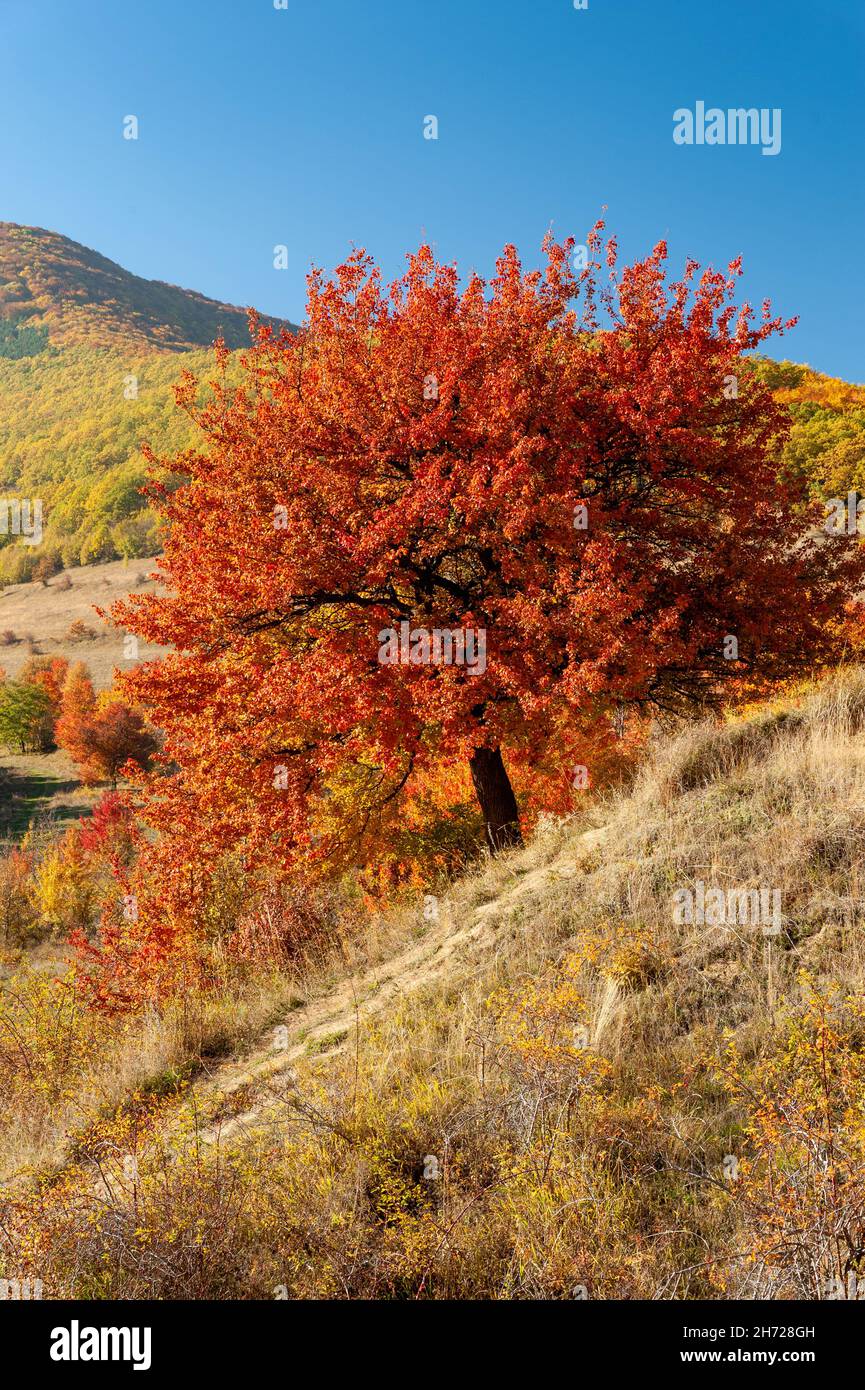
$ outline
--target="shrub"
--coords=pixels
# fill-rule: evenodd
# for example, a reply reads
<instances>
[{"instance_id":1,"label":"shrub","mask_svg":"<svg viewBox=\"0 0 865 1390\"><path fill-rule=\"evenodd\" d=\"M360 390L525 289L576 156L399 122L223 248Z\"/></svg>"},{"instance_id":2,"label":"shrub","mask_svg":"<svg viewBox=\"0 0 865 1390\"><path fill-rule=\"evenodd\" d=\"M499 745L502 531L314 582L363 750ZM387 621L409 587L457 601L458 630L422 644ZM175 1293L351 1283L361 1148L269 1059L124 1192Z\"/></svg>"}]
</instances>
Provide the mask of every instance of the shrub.
<instances>
[{"instance_id":1,"label":"shrub","mask_svg":"<svg viewBox=\"0 0 865 1390\"><path fill-rule=\"evenodd\" d=\"M865 1288L865 1127L862 1100L865 1088L865 1006L861 998L843 997L836 985L820 991L804 973L805 1010L788 1024L784 1037L763 1059L748 1065L733 1040L728 1041L719 1074L728 1096L743 1111L742 1151L729 1192L744 1234L746 1264L737 1277L742 1296L809 1299L848 1296L848 1290Z\"/></svg>"},{"instance_id":2,"label":"shrub","mask_svg":"<svg viewBox=\"0 0 865 1390\"><path fill-rule=\"evenodd\" d=\"M95 629L91 626L87 624L81 619L76 619L70 626L67 633L68 640L75 643L86 641L94 640L98 635Z\"/></svg>"},{"instance_id":3,"label":"shrub","mask_svg":"<svg viewBox=\"0 0 865 1390\"><path fill-rule=\"evenodd\" d=\"M18 848L14 848L0 858L0 932L5 947L20 948L37 928L37 916L30 890L31 886L32 856Z\"/></svg>"},{"instance_id":4,"label":"shrub","mask_svg":"<svg viewBox=\"0 0 865 1390\"><path fill-rule=\"evenodd\" d=\"M55 550L48 550L40 554L33 567L31 579L47 586L49 580L63 570L63 563L59 551Z\"/></svg>"}]
</instances>

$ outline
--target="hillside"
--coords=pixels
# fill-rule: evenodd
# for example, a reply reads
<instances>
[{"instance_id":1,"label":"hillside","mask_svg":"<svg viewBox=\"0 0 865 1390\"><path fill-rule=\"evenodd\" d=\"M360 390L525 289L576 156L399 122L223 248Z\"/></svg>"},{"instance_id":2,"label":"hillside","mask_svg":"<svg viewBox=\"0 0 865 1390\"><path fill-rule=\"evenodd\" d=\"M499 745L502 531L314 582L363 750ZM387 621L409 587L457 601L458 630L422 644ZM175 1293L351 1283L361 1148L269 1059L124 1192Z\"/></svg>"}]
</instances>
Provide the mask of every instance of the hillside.
<instances>
[{"instance_id":1,"label":"hillside","mask_svg":"<svg viewBox=\"0 0 865 1390\"><path fill-rule=\"evenodd\" d=\"M220 335L231 349L242 347L249 341L246 309L216 301L194 291L136 276L97 252L52 231L0 221L0 356L16 358L36 355L43 347L82 344L142 352L148 349L177 352L208 346ZM284 321L270 320L281 327Z\"/></svg>"},{"instance_id":2,"label":"hillside","mask_svg":"<svg viewBox=\"0 0 865 1390\"><path fill-rule=\"evenodd\" d=\"M850 489L865 495L865 386L847 383L818 372L806 365L762 359L757 364L758 372L790 415L791 431L782 456L782 467L793 477L805 480L810 494L821 501L836 497L845 497Z\"/></svg>"},{"instance_id":3,"label":"hillside","mask_svg":"<svg viewBox=\"0 0 865 1390\"><path fill-rule=\"evenodd\" d=\"M213 368L212 343L219 333L233 350L249 344L247 310L215 302L197 293L134 276L106 258L56 233L0 222L0 493L41 504L42 540L37 547L0 533L0 583L29 581L39 564L47 571L153 554L161 543L141 491L146 475L140 447L145 442L170 455L188 446L194 437L190 422L176 407L173 388L185 369L207 379Z\"/></svg>"},{"instance_id":4,"label":"hillside","mask_svg":"<svg viewBox=\"0 0 865 1390\"><path fill-rule=\"evenodd\" d=\"M326 905L326 939L300 964L237 972L223 943L220 992L123 1027L47 1007L44 983L20 978L4 995L0 1061L5 1079L0 1148L7 1193L0 1215L6 1236L0 1273L40 1272L48 1296L182 1298L835 1298L864 1274L863 984L861 861L865 844L865 673L858 672L726 724L697 726L656 746L631 785L580 816L548 823L526 848L481 866L449 891L357 931L350 903ZM702 885L780 894L772 922L683 920L673 904ZM53 1029L50 1056L38 1050L40 1026Z\"/></svg>"},{"instance_id":5,"label":"hillside","mask_svg":"<svg viewBox=\"0 0 865 1390\"><path fill-rule=\"evenodd\" d=\"M37 564L47 558L51 569L151 555L161 547L154 520L141 494L147 472L140 445L147 440L159 451L171 453L191 445L193 432L189 419L176 409L173 387L184 367L206 375L212 366L211 354L203 350L181 355L131 355L123 350L78 345L15 361L0 360L0 391L5 405L0 418L0 487L7 496L41 499L43 541L36 547L9 536L0 536L0 583L28 582ZM134 382L134 395L125 394L128 381Z\"/></svg>"},{"instance_id":6,"label":"hillside","mask_svg":"<svg viewBox=\"0 0 865 1390\"><path fill-rule=\"evenodd\" d=\"M123 634L103 622L94 610L97 606L107 611L115 600L133 591L140 593L156 592L157 584L148 577L157 562L152 559L141 559L134 562L118 561L97 566L74 567L46 581L10 586L0 591L0 668L13 680L30 656L62 657L71 663L84 660L97 690L111 686L114 669L123 667ZM161 654L162 649L142 642L138 649L138 660L150 660Z\"/></svg>"}]
</instances>

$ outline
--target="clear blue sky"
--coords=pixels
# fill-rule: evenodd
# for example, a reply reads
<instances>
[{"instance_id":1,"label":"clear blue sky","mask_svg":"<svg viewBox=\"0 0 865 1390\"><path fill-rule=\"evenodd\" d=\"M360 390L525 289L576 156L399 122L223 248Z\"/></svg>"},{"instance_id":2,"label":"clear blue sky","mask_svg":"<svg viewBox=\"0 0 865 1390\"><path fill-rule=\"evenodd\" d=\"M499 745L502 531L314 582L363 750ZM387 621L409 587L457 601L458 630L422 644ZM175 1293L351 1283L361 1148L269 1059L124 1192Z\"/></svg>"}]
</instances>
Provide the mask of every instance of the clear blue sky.
<instances>
[{"instance_id":1,"label":"clear blue sky","mask_svg":"<svg viewBox=\"0 0 865 1390\"><path fill-rule=\"evenodd\" d=\"M687 255L718 265L743 252L748 294L800 319L800 326L772 350L851 380L865 381L863 245L865 241L865 6L858 0L597 0L577 12L571 0L288 0L287 10L274 10L273 0L0 0L0 218L55 229L106 254L131 270L295 320L303 317L306 271L312 261L332 268L354 244L367 246L391 278L406 252L428 237L441 257L487 274L506 240L534 264L546 229L582 238L604 204L627 257L644 253L661 235L668 238L675 266ZM774 158L751 146L677 146L672 141L673 111L702 100L709 106L782 108L782 149ZM132 113L141 120L138 142L122 139L122 119ZM288 270L273 269L273 245L288 245ZM423 139L423 117L439 119L439 140Z\"/></svg>"}]
</instances>

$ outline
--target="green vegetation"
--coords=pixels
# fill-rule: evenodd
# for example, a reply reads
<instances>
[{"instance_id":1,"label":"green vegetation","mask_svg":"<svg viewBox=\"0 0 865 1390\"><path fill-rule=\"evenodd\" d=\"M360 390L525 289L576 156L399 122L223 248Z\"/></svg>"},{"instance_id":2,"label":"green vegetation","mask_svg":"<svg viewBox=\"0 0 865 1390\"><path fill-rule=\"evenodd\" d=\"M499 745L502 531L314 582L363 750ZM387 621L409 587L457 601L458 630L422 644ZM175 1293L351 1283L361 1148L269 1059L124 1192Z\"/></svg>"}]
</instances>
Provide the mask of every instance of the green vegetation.
<instances>
[{"instance_id":1,"label":"green vegetation","mask_svg":"<svg viewBox=\"0 0 865 1390\"><path fill-rule=\"evenodd\" d=\"M43 325L31 325L22 321L20 316L5 318L0 318L0 357L14 360L36 356L48 346L48 329Z\"/></svg>"},{"instance_id":2,"label":"green vegetation","mask_svg":"<svg viewBox=\"0 0 865 1390\"><path fill-rule=\"evenodd\" d=\"M792 419L791 434L783 452L783 466L791 478L806 479L812 497L821 501L846 496L850 490L865 494L865 386L852 385L817 372L807 366L785 361L778 363L763 359L757 365L758 372L789 411Z\"/></svg>"},{"instance_id":3,"label":"green vegetation","mask_svg":"<svg viewBox=\"0 0 865 1390\"><path fill-rule=\"evenodd\" d=\"M0 472L0 496L41 499L44 541L37 547L0 534L0 583L26 582L58 568L154 554L161 547L155 521L140 491L146 474L140 444L147 441L158 453L174 454L192 443L192 427L176 406L172 389L186 368L207 379L213 368L211 345L219 335L233 351L250 343L247 310L214 301L194 292L134 276L106 258L55 233L0 222Z\"/></svg>"},{"instance_id":4,"label":"green vegetation","mask_svg":"<svg viewBox=\"0 0 865 1390\"><path fill-rule=\"evenodd\" d=\"M46 727L50 720L51 704L50 694L41 686L27 682L8 682L0 688L0 742L11 748L17 748L23 753L30 751L46 751Z\"/></svg>"},{"instance_id":5,"label":"green vegetation","mask_svg":"<svg viewBox=\"0 0 865 1390\"><path fill-rule=\"evenodd\" d=\"M51 754L38 753L5 755L0 770L0 839L7 842L19 842L28 835L51 834L59 827L89 814L98 793L83 787L76 777L70 757L60 749Z\"/></svg>"},{"instance_id":6,"label":"green vegetation","mask_svg":"<svg viewBox=\"0 0 865 1390\"><path fill-rule=\"evenodd\" d=\"M192 443L192 425L176 406L172 389L183 366L206 375L213 361L207 350L187 354L179 361L175 355L134 355L119 348L107 349L79 345L15 361L0 360L0 391L4 404L0 425L0 487L11 495L42 498L44 540L39 547L27 546L13 537L0 537L0 581L27 582L42 557L58 554L65 567L153 554L160 549L155 520L141 494L147 468L139 446L146 440L159 452L176 452Z\"/></svg>"}]
</instances>

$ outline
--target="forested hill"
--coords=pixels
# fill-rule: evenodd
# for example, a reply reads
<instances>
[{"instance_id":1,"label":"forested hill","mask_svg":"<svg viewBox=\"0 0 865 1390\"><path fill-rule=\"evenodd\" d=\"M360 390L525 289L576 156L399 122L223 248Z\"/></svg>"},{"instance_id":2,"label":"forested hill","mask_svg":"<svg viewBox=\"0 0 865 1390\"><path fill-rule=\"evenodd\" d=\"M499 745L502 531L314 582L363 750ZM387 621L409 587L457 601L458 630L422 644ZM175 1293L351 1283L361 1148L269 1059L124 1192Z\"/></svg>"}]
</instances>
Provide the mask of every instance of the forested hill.
<instances>
[{"instance_id":1,"label":"forested hill","mask_svg":"<svg viewBox=\"0 0 865 1390\"><path fill-rule=\"evenodd\" d=\"M41 346L96 345L179 352L209 345L220 335L231 348L243 347L249 340L246 309L212 300L194 291L136 276L102 255L52 231L0 221L0 356L16 358L33 355Z\"/></svg>"},{"instance_id":2,"label":"forested hill","mask_svg":"<svg viewBox=\"0 0 865 1390\"><path fill-rule=\"evenodd\" d=\"M211 345L221 335L232 350L250 344L247 310L215 301L195 292L135 276L102 255L56 233L0 221L0 498L39 500L43 516L43 541L38 547L0 533L0 584L27 580L69 566L152 555L160 546L153 517L139 491L146 477L140 444L145 441L170 454L192 443L191 422L176 408L173 387L186 367L206 379L212 363ZM281 319L266 318L277 327L294 327Z\"/></svg>"},{"instance_id":3,"label":"forested hill","mask_svg":"<svg viewBox=\"0 0 865 1390\"><path fill-rule=\"evenodd\" d=\"M790 475L804 478L813 497L823 500L846 496L851 490L865 495L865 386L852 384L820 373L805 365L761 359L756 365L759 374L791 414L791 431L783 456L783 465Z\"/></svg>"}]
</instances>

